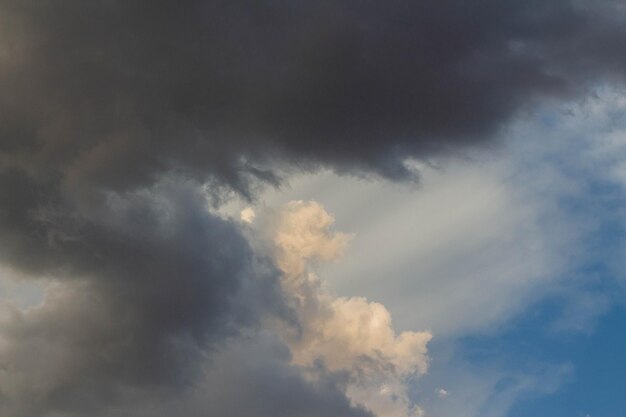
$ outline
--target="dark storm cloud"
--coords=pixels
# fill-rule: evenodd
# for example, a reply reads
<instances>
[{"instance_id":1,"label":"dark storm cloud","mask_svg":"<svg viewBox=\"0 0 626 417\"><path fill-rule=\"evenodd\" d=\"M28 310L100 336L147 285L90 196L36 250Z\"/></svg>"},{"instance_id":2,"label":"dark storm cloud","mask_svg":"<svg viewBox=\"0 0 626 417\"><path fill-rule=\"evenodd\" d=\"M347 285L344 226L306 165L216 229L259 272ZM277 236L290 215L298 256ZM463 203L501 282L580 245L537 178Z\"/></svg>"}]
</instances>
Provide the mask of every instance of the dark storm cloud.
<instances>
[{"instance_id":1,"label":"dark storm cloud","mask_svg":"<svg viewBox=\"0 0 626 417\"><path fill-rule=\"evenodd\" d=\"M271 265L256 258L235 225L208 213L204 196L192 184L171 179L165 180L151 188L125 194L109 194L101 207L86 209L56 204L54 200L36 204L38 194L48 195L17 173L3 176L4 190L12 190L15 197L4 195L12 204L5 204L1 215L3 263L33 275L46 275L56 278L57 283L50 288L42 305L24 312L7 307L4 320L0 321L0 409L3 415L27 416L50 415L54 412L76 409L88 413L116 405L115 399L126 390L183 389L199 377L198 366L221 339L256 323L256 315L271 312L280 314L280 302ZM43 189L54 196L53 186Z\"/></svg>"},{"instance_id":2,"label":"dark storm cloud","mask_svg":"<svg viewBox=\"0 0 626 417\"><path fill-rule=\"evenodd\" d=\"M214 372L234 372L212 381L202 366L225 339L256 327L256 317L276 313L285 317L271 264L255 256L235 224L207 212L203 185L216 203L231 191L252 197L255 182L278 184L280 168L309 169L324 165L340 172L373 173L397 179L409 175L401 163L407 157L424 157L487 141L512 117L540 99L571 97L597 82L621 82L626 61L626 31L624 5L618 1L505 0L375 1L232 0L228 1L100 0L0 0L0 263L29 276L46 276L57 282L42 305L25 313L8 308L0 327L0 412L8 416L121 415L173 415L162 402L180 400L173 409L192 407L187 415L362 416L367 413L350 407L335 376L329 374L313 385L287 364L288 356L273 357L263 346L240 352L247 361L221 359L245 368L244 375L218 361ZM191 389L211 404L194 398L183 404Z\"/></svg>"},{"instance_id":3,"label":"dark storm cloud","mask_svg":"<svg viewBox=\"0 0 626 417\"><path fill-rule=\"evenodd\" d=\"M90 289L69 290L59 288L50 294L47 306L26 314L14 312L9 324L4 326L2 336L10 342L0 349L2 361L11 361L11 365L0 369L1 382L0 411L6 417L60 416L67 417L120 417L221 416L244 417L373 417L369 412L351 405L344 393L346 376L327 372L324 368L312 370L317 374L314 382L306 378L298 367L289 365L289 350L281 342L258 332L240 339L230 339L208 357L182 337L168 337L168 341L146 338L138 325L124 320L121 314L111 313L111 306L89 294ZM157 372L177 372L177 383L153 376ZM139 374L143 377L142 382L136 379Z\"/></svg>"},{"instance_id":4,"label":"dark storm cloud","mask_svg":"<svg viewBox=\"0 0 626 417\"><path fill-rule=\"evenodd\" d=\"M321 164L340 170L370 170L395 178L406 174L399 161L408 156L420 156L487 139L518 110L542 97L577 94L592 82L621 78L624 70L626 31L623 2L607 0L462 1L352 0L333 1L241 0L224 1L184 0L179 2L132 0L62 1L4 0L0 3L1 34L0 41L0 124L3 164L22 162L37 170L47 169L71 182L87 181L109 187L128 187L151 180L158 171L176 169L202 176L209 173L244 191L247 176L261 174L271 179L271 172L257 170L276 159L303 164Z\"/></svg>"}]
</instances>

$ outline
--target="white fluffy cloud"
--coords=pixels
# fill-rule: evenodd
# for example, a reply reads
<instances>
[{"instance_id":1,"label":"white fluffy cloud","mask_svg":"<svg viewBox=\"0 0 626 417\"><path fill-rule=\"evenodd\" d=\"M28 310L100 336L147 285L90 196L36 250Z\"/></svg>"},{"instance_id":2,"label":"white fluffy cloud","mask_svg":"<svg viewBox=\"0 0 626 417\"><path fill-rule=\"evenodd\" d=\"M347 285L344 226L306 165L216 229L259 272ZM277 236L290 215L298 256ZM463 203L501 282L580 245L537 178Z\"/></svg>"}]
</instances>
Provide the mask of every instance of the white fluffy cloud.
<instances>
[{"instance_id":1,"label":"white fluffy cloud","mask_svg":"<svg viewBox=\"0 0 626 417\"><path fill-rule=\"evenodd\" d=\"M343 253L351 236L332 232L330 228L334 220L317 202L292 201L275 214L273 234L276 261L283 274L282 284L292 303L291 307L296 311L299 325L297 329L287 328L282 332L291 350L294 363L304 367L311 367L319 360L333 372L347 372L351 378L347 388L347 395L356 404L364 406L380 417L404 417L421 415L421 410L411 402L407 393L406 378L424 374L428 368L427 345L432 336L429 332L416 332L408 331L398 334L393 330L390 312L381 304L362 297L335 297L326 287L324 283L311 269L312 264L323 261L333 261Z\"/></svg>"}]
</instances>

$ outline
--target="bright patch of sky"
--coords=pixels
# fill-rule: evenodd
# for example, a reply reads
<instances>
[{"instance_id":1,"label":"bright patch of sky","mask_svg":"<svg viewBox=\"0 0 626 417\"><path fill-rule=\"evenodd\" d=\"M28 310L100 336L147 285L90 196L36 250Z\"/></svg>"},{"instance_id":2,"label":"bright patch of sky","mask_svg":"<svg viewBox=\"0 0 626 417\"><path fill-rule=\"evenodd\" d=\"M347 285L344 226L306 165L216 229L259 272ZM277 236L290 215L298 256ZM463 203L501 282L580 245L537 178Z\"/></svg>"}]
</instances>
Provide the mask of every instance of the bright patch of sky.
<instances>
[{"instance_id":1,"label":"bright patch of sky","mask_svg":"<svg viewBox=\"0 0 626 417\"><path fill-rule=\"evenodd\" d=\"M43 300L46 285L43 281L27 280L23 280L12 271L5 268L0 268L0 307L4 303L8 303L17 308L25 309L39 304Z\"/></svg>"}]
</instances>

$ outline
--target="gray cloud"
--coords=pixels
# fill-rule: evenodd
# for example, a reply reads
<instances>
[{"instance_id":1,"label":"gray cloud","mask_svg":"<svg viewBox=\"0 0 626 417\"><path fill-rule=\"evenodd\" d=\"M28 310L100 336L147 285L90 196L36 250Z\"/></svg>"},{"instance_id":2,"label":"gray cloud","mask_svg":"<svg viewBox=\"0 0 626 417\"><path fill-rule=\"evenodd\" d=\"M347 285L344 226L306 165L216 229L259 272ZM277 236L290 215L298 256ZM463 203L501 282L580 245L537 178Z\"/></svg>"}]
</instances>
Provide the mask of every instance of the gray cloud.
<instances>
[{"instance_id":1,"label":"gray cloud","mask_svg":"<svg viewBox=\"0 0 626 417\"><path fill-rule=\"evenodd\" d=\"M323 367L308 369L316 375L314 380L308 379L301 368L289 364L288 348L269 334L258 333L228 340L208 356L196 353L185 338L172 339L169 348L187 361L186 367L194 369L192 379L187 371L176 384L148 378L140 383L129 378L136 376L136 368L144 365L157 366L155 370L143 369L143 374L166 369L181 371L181 363L174 361L171 352L162 351L161 346L141 345L141 354L160 361L149 363L140 356L132 356L127 348L136 348L128 333L124 339L108 340L107 328L114 326L116 335L121 335L125 324L107 320L108 312L86 307L87 302L98 302L83 294L82 305L76 307L82 295L74 294L68 296L66 291L51 306L27 317L14 318L14 330L19 327L19 335L13 335L11 347L1 350L2 360L11 359L14 372L2 370L0 412L10 417L54 416L73 417L88 415L96 417L155 417L182 414L189 416L223 416L244 417L252 415L262 417L374 417L369 412L351 405L344 393L347 376L326 371ZM89 317L76 318L76 313L82 314ZM2 336L8 336L5 328Z\"/></svg>"},{"instance_id":2,"label":"gray cloud","mask_svg":"<svg viewBox=\"0 0 626 417\"><path fill-rule=\"evenodd\" d=\"M208 213L202 186L217 203L232 191L253 197L255 181L277 185L281 169L331 168L339 172L372 173L399 180L410 175L401 162L488 141L506 122L540 98L572 96L597 81L621 81L625 60L624 10L619 1L479 1L449 0L432 3L401 1L178 1L113 0L79 1L0 0L0 263L30 276L47 276L55 282L42 306L23 312L8 307L0 328L0 411L11 416L116 415L125 415L127 403L139 404L134 415L150 414L161 398L182 397L207 378L199 365L228 338L255 327L259 316L276 313L289 319L276 286L276 268L253 252L235 224ZM244 385L253 398L275 399L274 387L254 382L269 379L291 393L265 410L268 416L286 409L291 416L365 414L349 406L335 375L328 375L328 385L316 386L287 365L287 357L268 360L268 367L227 386ZM246 403L221 397L226 415L249 414ZM309 405L307 411L294 408L298 404Z\"/></svg>"},{"instance_id":3,"label":"gray cloud","mask_svg":"<svg viewBox=\"0 0 626 417\"><path fill-rule=\"evenodd\" d=\"M372 414L359 407L352 406L344 394L345 386L348 381L348 374L330 372L320 364L307 370L309 378L305 380L301 368L286 364L290 359L288 348L274 336L260 332L252 337L230 343L214 357L216 366L210 368L203 382L203 389L198 399L186 402L191 412L186 415L205 415L208 409L211 415L221 416L225 415L241 417L253 416L282 417L316 417L320 416L339 417L373 417Z\"/></svg>"},{"instance_id":4,"label":"gray cloud","mask_svg":"<svg viewBox=\"0 0 626 417\"><path fill-rule=\"evenodd\" d=\"M47 275L55 279L41 305L22 312L7 305L7 313L0 324L0 408L5 410L2 414L21 416L54 415L50 412L76 409L84 413L116 405L115 399L127 390L162 389L168 391L185 388L199 378L198 365L223 337L237 334L243 328L254 327L259 314L283 314L271 264L255 256L235 225L208 213L204 196L194 184L168 179L150 188L126 194L109 194L100 208L50 204L44 205L20 204L39 193L16 173L2 179L13 185L16 207L6 204L1 221L4 263L31 275Z\"/></svg>"},{"instance_id":5,"label":"gray cloud","mask_svg":"<svg viewBox=\"0 0 626 417\"><path fill-rule=\"evenodd\" d=\"M150 181L162 170L178 170L200 176L211 174L244 191L248 175L273 180L272 172L258 169L277 159L299 164L321 164L340 170L374 171L393 178L408 175L400 162L407 156L421 156L488 139L517 111L543 97L558 97L581 92L590 82L621 79L624 67L624 11L620 1L479 1L445 0L435 4L397 0L382 3L375 1L210 1L154 2L140 1L50 2L3 0L0 6L2 17L0 83L3 92L0 104L3 165L22 163L34 170L58 175L74 184L88 182L119 189Z\"/></svg>"}]
</instances>

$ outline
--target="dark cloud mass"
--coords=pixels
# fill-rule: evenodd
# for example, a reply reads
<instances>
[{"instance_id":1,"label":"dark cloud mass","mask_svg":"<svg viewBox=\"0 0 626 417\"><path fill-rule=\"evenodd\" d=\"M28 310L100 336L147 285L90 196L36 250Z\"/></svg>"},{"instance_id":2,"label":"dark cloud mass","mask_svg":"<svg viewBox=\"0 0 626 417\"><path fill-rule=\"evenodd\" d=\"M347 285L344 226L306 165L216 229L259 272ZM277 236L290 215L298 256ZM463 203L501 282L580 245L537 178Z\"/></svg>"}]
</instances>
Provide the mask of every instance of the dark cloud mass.
<instances>
[{"instance_id":1,"label":"dark cloud mass","mask_svg":"<svg viewBox=\"0 0 626 417\"><path fill-rule=\"evenodd\" d=\"M283 170L327 167L343 173L371 173L397 180L411 176L402 163L408 157L422 158L491 140L509 120L541 99L571 97L598 83L622 83L626 61L626 7L618 0L456 0L426 1L178 0L0 0L0 263L25 277L45 277L53 282L42 305L24 312L5 305L0 326L0 414L11 417L187 415L218 416L368 416L348 403L338 376L324 373L314 384L254 336L252 345L235 349L246 361L211 354L247 332L257 333L258 318L270 313L288 319L271 263L254 253L236 225L207 211L207 198L217 204L231 191L252 198L255 183L278 184Z\"/></svg>"},{"instance_id":2,"label":"dark cloud mass","mask_svg":"<svg viewBox=\"0 0 626 417\"><path fill-rule=\"evenodd\" d=\"M2 254L4 263L33 275L51 275L58 280L47 292L43 304L24 312L6 305L0 331L0 414L10 416L36 416L59 411L90 415L129 390L149 391L154 395L186 387L199 377L199 366L217 341L234 334L239 328L254 326L256 315L264 311L278 312L280 301L275 290L273 268L254 255L234 225L207 213L205 197L187 183L170 179L147 189L124 195L109 195L104 206L86 211L69 206L30 201L29 196L42 193L17 174L6 174L4 185L19 198L6 198L21 205L21 210L7 203L2 218Z\"/></svg>"},{"instance_id":3,"label":"dark cloud mass","mask_svg":"<svg viewBox=\"0 0 626 417\"><path fill-rule=\"evenodd\" d=\"M116 189L150 181L159 171L177 169L201 176L210 174L244 189L246 175L264 174L256 170L277 159L302 164L323 164L339 170L371 170L393 178L406 174L400 162L408 155L418 156L489 138L515 111L542 97L578 93L592 82L623 77L626 33L623 2L615 0L446 1L430 2L401 0L283 1L223 1L185 0L177 2L130 0L71 1L3 0L0 4L1 28L0 104L3 164L22 162L37 170L49 170L69 181L87 181Z\"/></svg>"}]
</instances>

